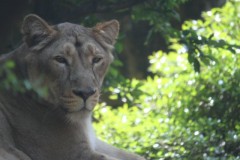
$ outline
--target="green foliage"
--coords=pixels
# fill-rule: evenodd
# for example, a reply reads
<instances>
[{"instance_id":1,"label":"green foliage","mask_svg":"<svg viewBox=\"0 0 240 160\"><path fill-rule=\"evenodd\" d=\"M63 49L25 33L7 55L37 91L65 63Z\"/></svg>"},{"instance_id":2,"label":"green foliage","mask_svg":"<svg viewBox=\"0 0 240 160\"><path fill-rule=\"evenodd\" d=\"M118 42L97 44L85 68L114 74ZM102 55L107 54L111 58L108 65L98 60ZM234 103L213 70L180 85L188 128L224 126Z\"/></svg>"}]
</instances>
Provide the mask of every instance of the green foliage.
<instances>
[{"instance_id":1,"label":"green foliage","mask_svg":"<svg viewBox=\"0 0 240 160\"><path fill-rule=\"evenodd\" d=\"M131 16L134 21L144 21L148 22L151 27L149 31L148 36L146 42L146 44L148 44L151 37L154 33L159 32L167 39L172 36L173 36L175 32L177 32L178 31L172 27L171 21L176 20L176 21L180 21L180 16L178 12L176 10L180 5L187 1L188 0L156 0L154 1L146 1L142 4L138 5L133 8Z\"/></svg>"},{"instance_id":2,"label":"green foliage","mask_svg":"<svg viewBox=\"0 0 240 160\"><path fill-rule=\"evenodd\" d=\"M15 63L12 61L7 61L1 65L0 74L0 78L1 82L0 85L0 89L5 89L9 90L12 89L16 92L23 92L24 89L23 88L20 84L20 83L17 78L14 72L13 71L15 67Z\"/></svg>"},{"instance_id":3,"label":"green foliage","mask_svg":"<svg viewBox=\"0 0 240 160\"><path fill-rule=\"evenodd\" d=\"M16 93L24 93L28 91L33 91L33 87L29 81L29 80L21 78L22 77L17 77L16 69L16 65L13 61L9 60L6 61L1 63L3 64L0 65L0 79L1 83L0 84L0 88L1 90L10 91ZM35 88L35 90L40 97L46 97L48 94L48 88L44 87L40 87L42 88ZM39 79L39 84L41 81L41 79Z\"/></svg>"},{"instance_id":4,"label":"green foliage","mask_svg":"<svg viewBox=\"0 0 240 160\"><path fill-rule=\"evenodd\" d=\"M149 39L153 33L161 32L168 41L170 51L168 54L158 50L149 57L150 66L149 71L153 74L144 80L128 79L119 74L118 67L123 66L122 62L117 59L113 64L105 83L106 89L110 94L110 99L120 101L122 105L118 106L113 109L105 103L100 103L94 114L95 119L98 120L94 124L98 135L109 142L117 146L143 155L151 160L170 159L182 159L231 160L240 159L240 95L240 85L239 81L240 77L240 32L239 28L240 24L240 2L237 0L229 0L223 8L219 9L214 9L204 13L201 20L195 20L187 21L183 24L181 32L175 29L170 24L172 19L179 20L179 16L175 9L186 0L161 0L145 1L136 5L130 4L130 1L104 0L103 2L110 4L116 8L116 12L121 13L126 11L131 13L132 19L136 21L147 21L152 28L149 32ZM12 71L15 65L13 62L6 62L1 68L0 72L1 78L0 88L9 89L15 88L18 91L23 92L22 85L29 90L31 90L31 86L29 82L23 80L20 85ZM98 20L96 16L89 14L85 18L83 23L91 27ZM124 47L121 42L124 35L120 35L120 39L116 45L116 54L121 53ZM86 0L72 0L67 2L71 5L78 5L85 4ZM124 4L128 4L129 8L124 8L117 4ZM101 9L101 6L98 12L106 12L109 8ZM38 94L46 94L44 89Z\"/></svg>"},{"instance_id":5,"label":"green foliage","mask_svg":"<svg viewBox=\"0 0 240 160\"><path fill-rule=\"evenodd\" d=\"M212 54L212 48L226 50L235 54L239 51L240 47L239 38L239 23L240 23L239 18L239 1L234 1L234 0L230 2L232 3L227 3L223 9L214 9L203 14L204 20L199 20L187 21L183 24L182 31L178 33L178 35L174 41L177 41L185 47L185 50L188 54L188 60L194 67L195 71L200 72L200 61L207 65L209 65L211 61L217 61Z\"/></svg>"},{"instance_id":6,"label":"green foliage","mask_svg":"<svg viewBox=\"0 0 240 160\"><path fill-rule=\"evenodd\" d=\"M169 54L159 51L154 53L148 58L151 65L149 69L154 75L143 80L124 80L124 86L121 82L117 87L110 87L109 89L112 93L109 98L122 100L123 105L116 109L112 109L105 103L100 104L94 114L95 117L98 121L94 124L98 135L109 142L119 147L145 155L149 160L172 159L192 159L196 160L200 159L213 160L235 160L240 159L240 94L240 51L239 47L240 43L240 34L239 30L240 20L240 5L239 1L229 1L222 9L214 9L203 14L203 20L188 21L184 23L181 33L182 38L176 37L170 39L171 43L170 49L172 50ZM195 72L192 68L192 63L196 71L200 72Z\"/></svg>"}]
</instances>

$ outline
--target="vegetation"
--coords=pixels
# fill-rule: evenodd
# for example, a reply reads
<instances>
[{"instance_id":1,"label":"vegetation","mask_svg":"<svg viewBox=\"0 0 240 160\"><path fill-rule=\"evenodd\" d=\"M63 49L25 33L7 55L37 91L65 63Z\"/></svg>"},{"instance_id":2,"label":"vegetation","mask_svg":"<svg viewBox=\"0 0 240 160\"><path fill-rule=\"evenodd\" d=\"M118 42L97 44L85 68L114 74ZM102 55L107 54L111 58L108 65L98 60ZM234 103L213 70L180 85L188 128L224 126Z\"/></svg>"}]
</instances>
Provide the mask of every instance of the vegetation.
<instances>
[{"instance_id":1,"label":"vegetation","mask_svg":"<svg viewBox=\"0 0 240 160\"><path fill-rule=\"evenodd\" d=\"M57 17L55 21L60 21L62 17L68 19L67 14L75 21L80 21L86 25L92 25L104 18L104 14L108 14L107 19L110 13L122 18L126 15L130 16L133 24L138 25L142 22L147 23L148 30L145 39L145 46L135 46L135 49L151 45L154 36L161 33L167 46L167 50L159 50L153 53L146 53L142 56L150 55L148 61L150 65L148 69L149 74L144 79L128 78L119 70L125 62L117 58L110 69L104 85L103 95L109 95L109 99L105 98L97 107L94 113L94 124L98 135L103 139L119 147L133 151L145 156L150 160L186 159L197 160L201 159L212 160L240 160L240 81L240 7L240 0L230 0L221 8L215 8L202 14L201 19L184 21L180 30L174 23L181 24L181 17L178 9L188 0L157 0L145 1L135 0L131 1L103 0L99 3L94 0L89 1L83 0L71 0L51 1L43 0L34 2L38 5L37 13L45 18L46 14L51 15L49 19ZM31 90L30 84L26 82L20 85L15 76L11 71L15 65L11 61L1 66L0 77L8 77L0 83L0 88L14 88L18 91L23 92L22 86ZM116 53L119 57L126 47L124 41L128 36L122 30L119 40L116 45ZM70 11L71 6L77 7ZM73 17L79 14L83 17ZM44 4L50 5L45 9ZM139 55L136 60L140 59Z\"/></svg>"},{"instance_id":2,"label":"vegetation","mask_svg":"<svg viewBox=\"0 0 240 160\"><path fill-rule=\"evenodd\" d=\"M214 9L203 13L202 20L196 20L186 21L182 26L182 37L174 37L169 40L171 43L170 47L171 51L167 54L160 50L149 56L149 61L151 65L148 70L152 72L153 76L149 76L144 80L130 79L126 79L116 87L108 87L111 92L110 99L122 100L122 105L115 109L113 109L105 103L101 103L93 116L98 120L95 124L98 135L109 142L120 147L137 152L147 157L152 160L163 159L183 159L232 160L240 159L240 120L239 116L240 108L240 85L239 81L240 77L240 33L239 29L240 21L240 3L237 1L230 1L222 8ZM187 36L192 34L196 39L193 40ZM188 43L196 48L189 47Z\"/></svg>"}]
</instances>

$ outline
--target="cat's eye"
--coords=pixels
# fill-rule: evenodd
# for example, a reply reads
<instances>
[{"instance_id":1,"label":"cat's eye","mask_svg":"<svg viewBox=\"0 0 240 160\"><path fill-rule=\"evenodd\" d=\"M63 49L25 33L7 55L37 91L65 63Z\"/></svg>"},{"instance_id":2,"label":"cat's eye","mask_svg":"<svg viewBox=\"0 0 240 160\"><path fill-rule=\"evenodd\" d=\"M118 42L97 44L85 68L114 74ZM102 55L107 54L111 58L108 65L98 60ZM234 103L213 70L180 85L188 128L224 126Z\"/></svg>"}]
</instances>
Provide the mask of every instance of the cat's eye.
<instances>
[{"instance_id":1,"label":"cat's eye","mask_svg":"<svg viewBox=\"0 0 240 160\"><path fill-rule=\"evenodd\" d=\"M101 57L96 57L92 59L92 63L95 64L100 62L103 58Z\"/></svg>"},{"instance_id":2,"label":"cat's eye","mask_svg":"<svg viewBox=\"0 0 240 160\"><path fill-rule=\"evenodd\" d=\"M59 63L67 64L67 60L63 57L61 56L57 56L53 58Z\"/></svg>"}]
</instances>

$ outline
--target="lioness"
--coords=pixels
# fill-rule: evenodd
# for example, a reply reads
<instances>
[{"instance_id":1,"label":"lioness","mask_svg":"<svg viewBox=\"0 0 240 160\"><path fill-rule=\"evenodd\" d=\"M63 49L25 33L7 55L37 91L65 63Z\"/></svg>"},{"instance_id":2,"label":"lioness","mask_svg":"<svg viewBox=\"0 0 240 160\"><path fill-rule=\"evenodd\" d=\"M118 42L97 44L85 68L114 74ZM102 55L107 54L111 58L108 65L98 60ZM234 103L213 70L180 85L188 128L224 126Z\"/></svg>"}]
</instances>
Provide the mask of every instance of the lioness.
<instances>
[{"instance_id":1,"label":"lioness","mask_svg":"<svg viewBox=\"0 0 240 160\"><path fill-rule=\"evenodd\" d=\"M16 64L14 71L18 79L24 82L28 80L33 89L25 92L14 92L10 89L0 90L0 160L121 160L144 160L140 156L118 149L103 142L96 138L91 123L91 115L94 107L98 101L100 93L100 88L104 78L107 68L113 59L111 52L119 31L119 25L118 21L114 20L99 24L92 28L86 28L79 25L68 23L63 23L53 26L48 25L45 21L36 15L31 14L25 17L22 27L22 32L24 41L22 45L14 51L0 58L0 64L10 60ZM37 94L39 90L48 89L45 94Z\"/></svg>"}]
</instances>

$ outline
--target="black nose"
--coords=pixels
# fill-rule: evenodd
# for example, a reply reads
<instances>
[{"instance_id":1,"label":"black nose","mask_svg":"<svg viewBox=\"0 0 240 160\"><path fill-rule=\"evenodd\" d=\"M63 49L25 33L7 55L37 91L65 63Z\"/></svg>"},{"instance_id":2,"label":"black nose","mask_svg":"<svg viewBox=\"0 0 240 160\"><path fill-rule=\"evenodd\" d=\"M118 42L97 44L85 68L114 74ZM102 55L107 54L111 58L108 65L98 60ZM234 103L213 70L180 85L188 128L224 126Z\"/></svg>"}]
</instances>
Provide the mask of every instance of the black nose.
<instances>
[{"instance_id":1,"label":"black nose","mask_svg":"<svg viewBox=\"0 0 240 160\"><path fill-rule=\"evenodd\" d=\"M89 87L87 88L73 89L73 93L78 96L80 97L85 101L92 95L96 92L96 89Z\"/></svg>"}]
</instances>

